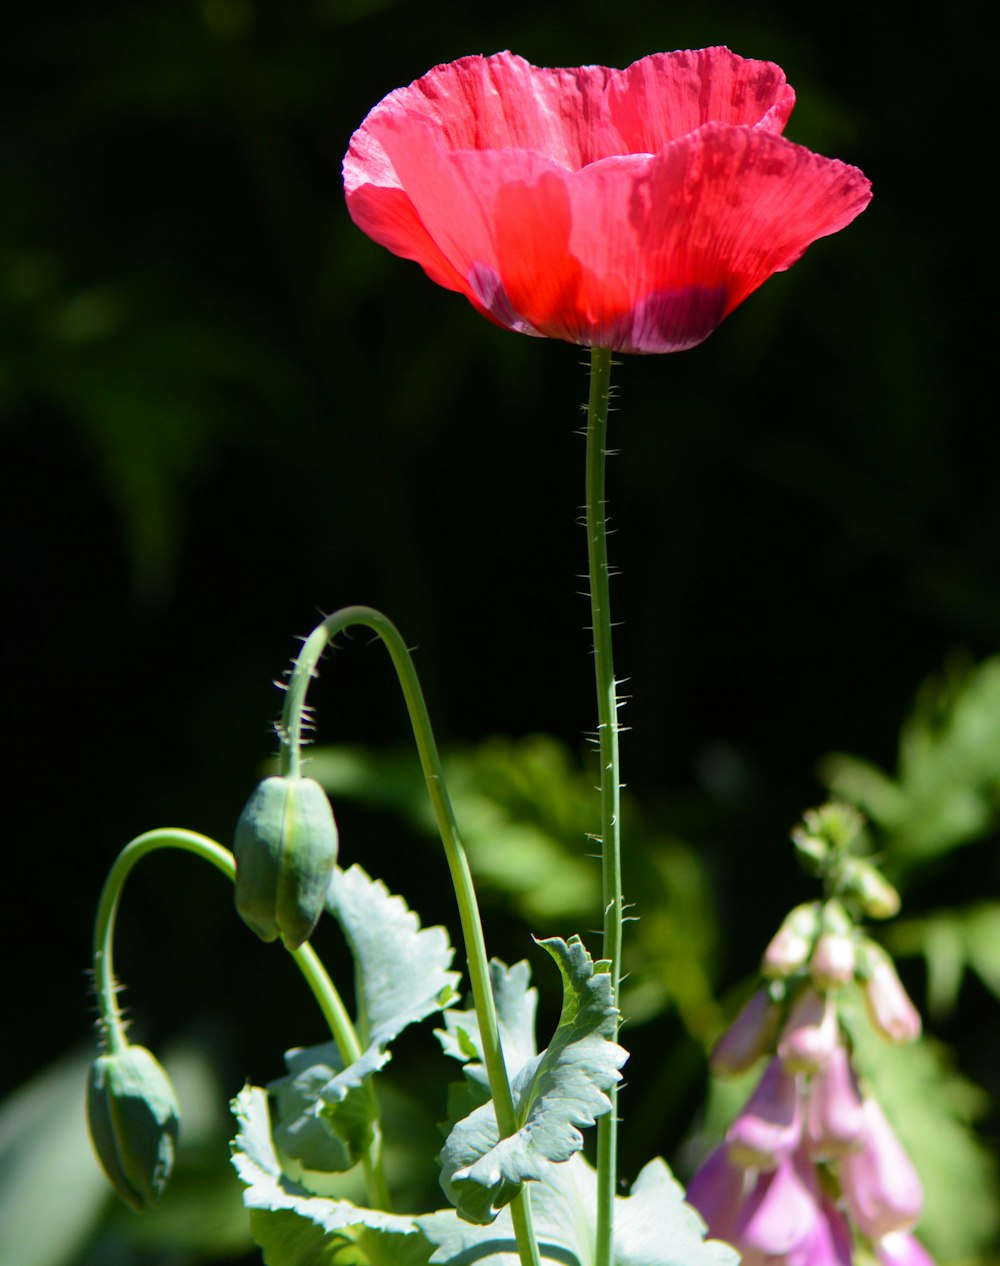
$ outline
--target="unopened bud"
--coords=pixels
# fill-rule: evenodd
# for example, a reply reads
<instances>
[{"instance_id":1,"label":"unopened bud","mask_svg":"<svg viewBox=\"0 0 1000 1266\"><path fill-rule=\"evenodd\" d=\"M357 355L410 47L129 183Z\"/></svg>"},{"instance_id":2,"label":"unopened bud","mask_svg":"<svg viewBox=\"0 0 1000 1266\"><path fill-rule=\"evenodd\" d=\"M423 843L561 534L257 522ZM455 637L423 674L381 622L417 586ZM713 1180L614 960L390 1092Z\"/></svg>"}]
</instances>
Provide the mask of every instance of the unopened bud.
<instances>
[{"instance_id":1,"label":"unopened bud","mask_svg":"<svg viewBox=\"0 0 1000 1266\"><path fill-rule=\"evenodd\" d=\"M810 977L819 990L829 990L848 983L853 979L856 963L856 943L854 937L846 934L833 932L825 932L819 937L809 962Z\"/></svg>"},{"instance_id":2,"label":"unopened bud","mask_svg":"<svg viewBox=\"0 0 1000 1266\"><path fill-rule=\"evenodd\" d=\"M839 1029L836 1008L830 996L821 994L811 988L806 988L795 1001L783 1028L777 1049L779 1057L790 1071L813 1074L823 1068L839 1042Z\"/></svg>"},{"instance_id":3,"label":"unopened bud","mask_svg":"<svg viewBox=\"0 0 1000 1266\"><path fill-rule=\"evenodd\" d=\"M888 954L873 942L867 941L862 945L861 970L863 978L862 991L869 1019L873 1027L890 1042L903 1043L914 1041L920 1035L922 1028L921 1018L905 989Z\"/></svg>"},{"instance_id":4,"label":"unopened bud","mask_svg":"<svg viewBox=\"0 0 1000 1266\"><path fill-rule=\"evenodd\" d=\"M127 1046L124 1050L100 1055L92 1064L89 1076L87 1104L88 1125L94 1150L108 1178L118 1195L139 1213L159 1202L172 1170L179 1123L179 1106L171 1081L155 1057L142 1046Z\"/></svg>"},{"instance_id":5,"label":"unopened bud","mask_svg":"<svg viewBox=\"0 0 1000 1266\"><path fill-rule=\"evenodd\" d=\"M776 1031L780 1009L771 999L766 988L754 993L716 1044L711 1055L710 1062L713 1073L717 1076L734 1076L750 1068L769 1047Z\"/></svg>"},{"instance_id":6,"label":"unopened bud","mask_svg":"<svg viewBox=\"0 0 1000 1266\"><path fill-rule=\"evenodd\" d=\"M235 902L241 918L265 942L280 937L289 951L298 948L311 934L323 910L338 850L338 835L333 813L324 789L315 780L298 777L273 776L260 783L250 797L237 823L234 845L236 864Z\"/></svg>"},{"instance_id":7,"label":"unopened bud","mask_svg":"<svg viewBox=\"0 0 1000 1266\"><path fill-rule=\"evenodd\" d=\"M809 956L820 925L819 908L814 902L796 907L788 914L764 953L761 968L763 974L772 977L785 977L793 974L804 966Z\"/></svg>"},{"instance_id":8,"label":"unopened bud","mask_svg":"<svg viewBox=\"0 0 1000 1266\"><path fill-rule=\"evenodd\" d=\"M860 858L850 858L845 861L843 869L843 879L848 890L856 896L868 916L877 919L891 918L900 911L900 898L898 892L870 862Z\"/></svg>"}]
</instances>

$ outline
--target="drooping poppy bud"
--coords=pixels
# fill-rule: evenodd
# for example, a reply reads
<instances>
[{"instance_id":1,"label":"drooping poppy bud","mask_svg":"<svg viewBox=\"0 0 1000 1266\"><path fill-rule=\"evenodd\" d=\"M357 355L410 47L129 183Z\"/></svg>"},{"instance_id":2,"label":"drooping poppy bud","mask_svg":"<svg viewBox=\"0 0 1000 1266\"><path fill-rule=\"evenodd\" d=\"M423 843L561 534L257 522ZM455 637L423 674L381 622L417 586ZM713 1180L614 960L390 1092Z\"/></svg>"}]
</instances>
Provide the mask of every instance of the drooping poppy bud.
<instances>
[{"instance_id":1,"label":"drooping poppy bud","mask_svg":"<svg viewBox=\"0 0 1000 1266\"><path fill-rule=\"evenodd\" d=\"M88 1125L94 1150L108 1178L118 1195L139 1213L159 1202L173 1167L180 1112L172 1082L153 1054L143 1047L129 1045L122 1051L103 1054L93 1062L89 1074L87 1104Z\"/></svg>"},{"instance_id":2,"label":"drooping poppy bud","mask_svg":"<svg viewBox=\"0 0 1000 1266\"><path fill-rule=\"evenodd\" d=\"M323 788L315 780L290 776L271 776L260 783L251 795L237 823L234 845L236 864L235 902L241 918L262 940L270 942L280 936L287 949L295 950L310 936L322 912L337 856L338 834L331 806Z\"/></svg>"},{"instance_id":3,"label":"drooping poppy bud","mask_svg":"<svg viewBox=\"0 0 1000 1266\"><path fill-rule=\"evenodd\" d=\"M822 995L812 988L805 988L795 1001L783 1028L777 1049L779 1057L790 1071L813 1074L822 1069L839 1042L839 1029L835 1004L829 995Z\"/></svg>"},{"instance_id":4,"label":"drooping poppy bud","mask_svg":"<svg viewBox=\"0 0 1000 1266\"><path fill-rule=\"evenodd\" d=\"M910 1229L919 1219L923 1205L922 1185L913 1164L876 1100L868 1098L863 1103L864 1123L860 1149L842 1158L839 1169L841 1186L851 1216L862 1233L874 1239Z\"/></svg>"},{"instance_id":5,"label":"drooping poppy bud","mask_svg":"<svg viewBox=\"0 0 1000 1266\"><path fill-rule=\"evenodd\" d=\"M775 1033L780 1013L780 1007L772 1001L768 990L764 988L754 993L716 1044L711 1055L710 1062L713 1073L717 1076L734 1076L750 1068L768 1048Z\"/></svg>"},{"instance_id":6,"label":"drooping poppy bud","mask_svg":"<svg viewBox=\"0 0 1000 1266\"><path fill-rule=\"evenodd\" d=\"M847 1051L841 1043L832 1051L825 1066L811 1080L806 1115L806 1132L810 1154L817 1159L839 1156L859 1146L864 1125L864 1117L860 1093Z\"/></svg>"},{"instance_id":7,"label":"drooping poppy bud","mask_svg":"<svg viewBox=\"0 0 1000 1266\"><path fill-rule=\"evenodd\" d=\"M787 977L801 969L809 958L820 924L820 912L817 903L810 903L797 906L786 917L765 951L761 966L762 974L772 977Z\"/></svg>"},{"instance_id":8,"label":"drooping poppy bud","mask_svg":"<svg viewBox=\"0 0 1000 1266\"><path fill-rule=\"evenodd\" d=\"M780 1060L772 1059L755 1090L726 1135L729 1160L735 1164L770 1171L797 1149L802 1133L802 1104L798 1077L785 1069Z\"/></svg>"},{"instance_id":9,"label":"drooping poppy bud","mask_svg":"<svg viewBox=\"0 0 1000 1266\"><path fill-rule=\"evenodd\" d=\"M871 1025L883 1036L892 1042L903 1043L914 1041L921 1033L922 1025L920 1016L909 997L888 954L873 942L864 942L860 964L863 980L862 991Z\"/></svg>"}]
</instances>

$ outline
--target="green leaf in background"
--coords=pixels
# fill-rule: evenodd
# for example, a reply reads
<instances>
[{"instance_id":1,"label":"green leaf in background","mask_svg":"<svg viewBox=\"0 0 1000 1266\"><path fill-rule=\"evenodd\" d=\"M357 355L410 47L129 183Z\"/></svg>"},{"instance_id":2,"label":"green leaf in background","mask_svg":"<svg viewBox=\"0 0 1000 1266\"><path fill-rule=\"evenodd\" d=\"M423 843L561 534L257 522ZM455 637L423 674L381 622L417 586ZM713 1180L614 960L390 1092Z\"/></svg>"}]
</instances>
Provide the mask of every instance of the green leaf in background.
<instances>
[{"instance_id":1,"label":"green leaf in background","mask_svg":"<svg viewBox=\"0 0 1000 1266\"><path fill-rule=\"evenodd\" d=\"M735 1266L739 1258L732 1248L717 1241L704 1241L705 1227L698 1213L684 1202L682 1189L663 1160L649 1162L638 1175L629 1197L615 1197L614 1266ZM532 1211L542 1259L566 1266L590 1266L596 1226L596 1175L586 1160L578 1153L564 1164L549 1167L543 1179L532 1187ZM467 1223L449 1210L415 1219L436 1248L431 1264L475 1261L476 1266L519 1266L509 1212L505 1209L489 1227Z\"/></svg>"},{"instance_id":2,"label":"green leaf in background","mask_svg":"<svg viewBox=\"0 0 1000 1266\"><path fill-rule=\"evenodd\" d=\"M918 1232L936 1260L947 1264L974 1260L978 1253L994 1244L998 1229L998 1176L995 1161L972 1128L989 1104L986 1094L956 1071L946 1048L926 1037L911 1045L888 1044L872 1030L856 994L849 1006L846 997L840 1011L854 1042L854 1062L862 1078L868 1081L917 1168L923 1184L925 1205Z\"/></svg>"},{"instance_id":3,"label":"green leaf in background","mask_svg":"<svg viewBox=\"0 0 1000 1266\"><path fill-rule=\"evenodd\" d=\"M933 1018L946 1019L954 1011L965 972L971 970L1000 1002L1000 902L980 902L959 910L943 909L894 924L885 931L886 944L893 954L899 956L923 954L927 969L927 1007Z\"/></svg>"},{"instance_id":4,"label":"green leaf in background","mask_svg":"<svg viewBox=\"0 0 1000 1266\"><path fill-rule=\"evenodd\" d=\"M991 832L1000 820L1000 656L973 666L955 666L923 683L911 713L901 729L895 778L857 757L839 754L826 758L821 774L833 793L860 807L881 833L891 869L903 870L915 862L948 853Z\"/></svg>"},{"instance_id":5,"label":"green leaf in background","mask_svg":"<svg viewBox=\"0 0 1000 1266\"><path fill-rule=\"evenodd\" d=\"M556 961L563 978L564 1000L559 1024L549 1048L517 1070L511 1082L518 1128L514 1134L501 1140L492 1101L481 1106L454 1127L441 1154L443 1188L464 1219L483 1224L493 1221L501 1207L512 1199L524 1181L541 1179L554 1163L564 1162L583 1146L581 1127L589 1126L610 1107L606 1092L620 1077L619 1070L628 1054L613 1041L617 1013L612 1001L610 980L602 963L595 964L577 937L567 942L554 938L540 943Z\"/></svg>"}]
</instances>

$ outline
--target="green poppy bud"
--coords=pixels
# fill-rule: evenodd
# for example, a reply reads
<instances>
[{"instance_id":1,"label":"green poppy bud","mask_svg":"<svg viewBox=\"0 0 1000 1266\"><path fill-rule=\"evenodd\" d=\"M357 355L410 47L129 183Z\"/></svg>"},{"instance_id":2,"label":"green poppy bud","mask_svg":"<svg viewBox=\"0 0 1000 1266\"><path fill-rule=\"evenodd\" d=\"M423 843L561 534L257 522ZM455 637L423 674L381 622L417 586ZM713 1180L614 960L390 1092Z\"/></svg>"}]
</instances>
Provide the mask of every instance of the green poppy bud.
<instances>
[{"instance_id":1,"label":"green poppy bud","mask_svg":"<svg viewBox=\"0 0 1000 1266\"><path fill-rule=\"evenodd\" d=\"M287 949L294 950L310 937L323 909L338 850L338 835L333 813L324 789L315 780L298 777L273 776L260 783L250 797L237 823L234 845L236 865L235 903L242 919L262 940L270 942L280 936Z\"/></svg>"},{"instance_id":2,"label":"green poppy bud","mask_svg":"<svg viewBox=\"0 0 1000 1266\"><path fill-rule=\"evenodd\" d=\"M151 1052L141 1046L127 1046L123 1051L103 1054L90 1067L87 1106L88 1125L94 1150L108 1178L119 1196L140 1213L159 1202L172 1170L179 1123L179 1106L171 1080Z\"/></svg>"}]
</instances>

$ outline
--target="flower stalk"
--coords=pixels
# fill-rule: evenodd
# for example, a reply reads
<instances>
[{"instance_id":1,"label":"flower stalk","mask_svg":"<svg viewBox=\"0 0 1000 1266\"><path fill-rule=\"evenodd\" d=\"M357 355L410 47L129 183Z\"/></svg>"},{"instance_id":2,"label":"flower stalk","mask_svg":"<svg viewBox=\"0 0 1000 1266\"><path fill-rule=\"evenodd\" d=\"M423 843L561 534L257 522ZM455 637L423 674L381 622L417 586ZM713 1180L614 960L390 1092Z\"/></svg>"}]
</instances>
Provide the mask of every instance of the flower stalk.
<instances>
[{"instance_id":1,"label":"flower stalk","mask_svg":"<svg viewBox=\"0 0 1000 1266\"><path fill-rule=\"evenodd\" d=\"M591 348L590 390L587 409L586 456L586 520L595 676L597 695L600 774L603 923L603 957L609 961L613 996L617 1004L620 983L623 918L620 835L620 780L616 683L613 663L605 488L605 476L612 354L610 348ZM615 1193L617 1182L617 1086L609 1089L610 1110L598 1120L597 1166L598 1174L597 1238L594 1266L611 1266Z\"/></svg>"}]
</instances>

